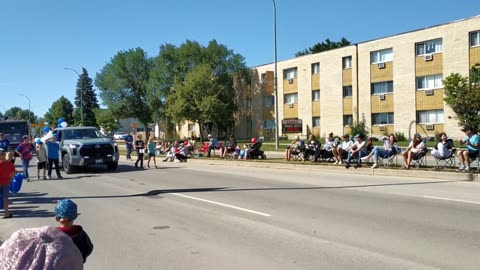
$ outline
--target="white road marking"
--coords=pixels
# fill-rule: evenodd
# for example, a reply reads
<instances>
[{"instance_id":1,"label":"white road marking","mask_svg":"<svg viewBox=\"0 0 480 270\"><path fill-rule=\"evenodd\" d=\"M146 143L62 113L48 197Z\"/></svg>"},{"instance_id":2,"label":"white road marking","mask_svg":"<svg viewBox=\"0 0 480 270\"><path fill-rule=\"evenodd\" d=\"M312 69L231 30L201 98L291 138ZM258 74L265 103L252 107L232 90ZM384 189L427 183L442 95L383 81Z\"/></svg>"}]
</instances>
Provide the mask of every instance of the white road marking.
<instances>
[{"instance_id":1,"label":"white road marking","mask_svg":"<svg viewBox=\"0 0 480 270\"><path fill-rule=\"evenodd\" d=\"M421 196L424 198L440 200L450 201L466 203L475 204L480 204L480 202L470 201L464 200L452 199L439 197L427 196Z\"/></svg>"},{"instance_id":2,"label":"white road marking","mask_svg":"<svg viewBox=\"0 0 480 270\"><path fill-rule=\"evenodd\" d=\"M213 204L230 208L234 209L251 213L267 217L271 217L271 215L269 214L264 213L247 209L235 206L222 203L208 200L194 197L182 194L174 193L170 193L170 194L182 197L200 201L209 203Z\"/></svg>"}]
</instances>

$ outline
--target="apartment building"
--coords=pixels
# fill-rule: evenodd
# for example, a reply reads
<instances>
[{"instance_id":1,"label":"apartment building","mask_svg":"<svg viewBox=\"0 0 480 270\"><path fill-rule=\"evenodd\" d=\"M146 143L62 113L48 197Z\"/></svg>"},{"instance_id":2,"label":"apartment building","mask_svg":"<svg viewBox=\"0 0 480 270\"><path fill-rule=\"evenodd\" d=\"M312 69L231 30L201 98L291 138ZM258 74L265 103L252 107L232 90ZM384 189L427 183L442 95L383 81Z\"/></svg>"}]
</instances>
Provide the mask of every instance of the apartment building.
<instances>
[{"instance_id":1,"label":"apartment building","mask_svg":"<svg viewBox=\"0 0 480 270\"><path fill-rule=\"evenodd\" d=\"M446 132L450 137L458 138L462 136L455 114L444 102L443 79L452 73L468 76L470 68L476 63L480 63L480 15L479 16L368 41L329 51L289 59L277 62L278 126L280 135L291 137L300 134L304 137L314 133L317 137L324 137L331 132L337 135L350 132L349 126L355 121L364 120L372 136L378 136L399 132L410 138L417 132L423 135L432 136L437 132ZM275 125L274 63L251 67L251 81L236 81L237 102L239 109L236 119L235 135L240 138L263 136L273 137ZM181 135L188 136L192 133L198 134L198 124L187 123L177 129Z\"/></svg>"}]
</instances>

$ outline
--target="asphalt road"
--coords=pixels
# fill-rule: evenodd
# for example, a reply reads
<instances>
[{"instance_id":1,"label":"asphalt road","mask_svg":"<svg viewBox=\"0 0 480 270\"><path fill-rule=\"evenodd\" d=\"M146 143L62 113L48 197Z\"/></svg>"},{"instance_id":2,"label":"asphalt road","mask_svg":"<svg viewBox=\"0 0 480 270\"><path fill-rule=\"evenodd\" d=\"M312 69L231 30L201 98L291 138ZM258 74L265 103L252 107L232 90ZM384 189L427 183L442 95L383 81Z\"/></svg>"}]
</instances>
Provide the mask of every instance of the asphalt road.
<instances>
[{"instance_id":1,"label":"asphalt road","mask_svg":"<svg viewBox=\"0 0 480 270\"><path fill-rule=\"evenodd\" d=\"M117 173L107 172L102 168L67 176L62 180L42 180L25 183L20 193L11 198L13 219L0 221L0 240L4 240L17 228L55 225L53 210L57 199L69 197L78 203L80 215L77 222L86 228L95 245L94 252L88 259L84 269L327 269L478 269L480 264L480 183L381 176L358 175L353 171L338 170L338 173L306 172L295 170L209 165L214 162L194 162L184 163L160 163L160 169L134 170L132 163L122 162Z\"/></svg>"}]
</instances>

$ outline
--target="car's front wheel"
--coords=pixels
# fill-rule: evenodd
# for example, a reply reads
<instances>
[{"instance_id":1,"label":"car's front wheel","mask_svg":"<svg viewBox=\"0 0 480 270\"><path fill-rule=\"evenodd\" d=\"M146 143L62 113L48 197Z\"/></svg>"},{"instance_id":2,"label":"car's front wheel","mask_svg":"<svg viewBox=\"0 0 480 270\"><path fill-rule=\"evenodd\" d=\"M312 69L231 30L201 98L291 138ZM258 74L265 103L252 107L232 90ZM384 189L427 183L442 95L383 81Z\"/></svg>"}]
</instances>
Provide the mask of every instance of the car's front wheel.
<instances>
[{"instance_id":1,"label":"car's front wheel","mask_svg":"<svg viewBox=\"0 0 480 270\"><path fill-rule=\"evenodd\" d=\"M63 157L62 162L63 168L66 174L70 174L74 172L74 166L71 165L69 159L70 159L69 154L64 154Z\"/></svg>"},{"instance_id":2,"label":"car's front wheel","mask_svg":"<svg viewBox=\"0 0 480 270\"><path fill-rule=\"evenodd\" d=\"M113 171L115 171L116 170L118 166L118 162L110 162L112 163L108 163L107 166L108 170Z\"/></svg>"}]
</instances>

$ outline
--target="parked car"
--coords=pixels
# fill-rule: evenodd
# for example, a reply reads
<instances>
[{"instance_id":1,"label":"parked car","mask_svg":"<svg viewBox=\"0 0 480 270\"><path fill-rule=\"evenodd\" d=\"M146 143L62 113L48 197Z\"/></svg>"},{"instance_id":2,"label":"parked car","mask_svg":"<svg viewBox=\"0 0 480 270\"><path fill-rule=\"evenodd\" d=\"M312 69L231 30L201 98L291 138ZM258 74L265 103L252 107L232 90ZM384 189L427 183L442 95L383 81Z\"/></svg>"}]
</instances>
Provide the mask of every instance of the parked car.
<instances>
[{"instance_id":1,"label":"parked car","mask_svg":"<svg viewBox=\"0 0 480 270\"><path fill-rule=\"evenodd\" d=\"M115 134L114 132L113 139L116 140L124 140L127 135L125 132L116 132Z\"/></svg>"}]
</instances>

